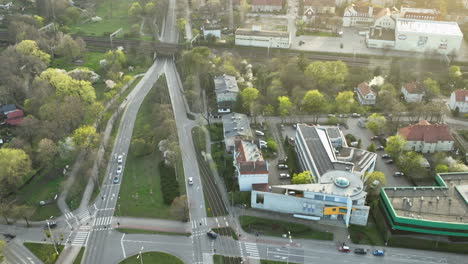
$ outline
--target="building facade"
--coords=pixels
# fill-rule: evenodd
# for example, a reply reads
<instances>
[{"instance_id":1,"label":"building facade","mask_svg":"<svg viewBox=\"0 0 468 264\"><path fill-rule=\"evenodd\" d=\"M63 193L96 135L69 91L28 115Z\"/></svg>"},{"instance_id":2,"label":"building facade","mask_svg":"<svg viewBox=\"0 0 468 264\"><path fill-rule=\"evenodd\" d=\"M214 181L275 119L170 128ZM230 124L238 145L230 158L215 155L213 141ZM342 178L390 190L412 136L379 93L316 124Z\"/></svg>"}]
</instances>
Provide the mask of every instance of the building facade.
<instances>
[{"instance_id":1,"label":"building facade","mask_svg":"<svg viewBox=\"0 0 468 264\"><path fill-rule=\"evenodd\" d=\"M218 107L218 113L229 113L237 100L238 94L239 94L239 90L235 76L223 75L215 77L214 79L216 98L217 103Z\"/></svg>"},{"instance_id":2,"label":"building facade","mask_svg":"<svg viewBox=\"0 0 468 264\"><path fill-rule=\"evenodd\" d=\"M255 145L253 141L235 140L234 160L235 174L238 180L239 187L240 191L252 191L252 184L268 184L268 177L269 173L268 168L268 163L263 157L262 153L256 144Z\"/></svg>"},{"instance_id":3,"label":"building facade","mask_svg":"<svg viewBox=\"0 0 468 264\"><path fill-rule=\"evenodd\" d=\"M462 89L464 90L457 90L453 92L452 93L449 102L449 108L453 111L455 111L458 107L458 111L461 113L468 113L468 90Z\"/></svg>"},{"instance_id":4,"label":"building facade","mask_svg":"<svg viewBox=\"0 0 468 264\"><path fill-rule=\"evenodd\" d=\"M402 86L401 91L403 95L406 102L414 103L418 103L422 102L424 94L424 87L422 83L414 81L414 82L407 83Z\"/></svg>"},{"instance_id":5,"label":"building facade","mask_svg":"<svg viewBox=\"0 0 468 264\"><path fill-rule=\"evenodd\" d=\"M401 128L398 133L406 140L405 150L410 151L415 151L425 153L444 152L453 150L454 143L454 139L450 132L448 125L442 124L431 124L425 120L421 120L419 123L405 127Z\"/></svg>"},{"instance_id":6,"label":"building facade","mask_svg":"<svg viewBox=\"0 0 468 264\"><path fill-rule=\"evenodd\" d=\"M372 105L372 106L376 104L376 94L367 82L363 82L358 85L358 86L356 90L358 101L361 105Z\"/></svg>"},{"instance_id":7,"label":"building facade","mask_svg":"<svg viewBox=\"0 0 468 264\"><path fill-rule=\"evenodd\" d=\"M249 46L271 48L279 48L288 49L291 44L291 40L290 33L281 31L273 31L263 30L259 27L253 27L252 29L240 28L237 29L235 35L235 44L242 46Z\"/></svg>"},{"instance_id":8,"label":"building facade","mask_svg":"<svg viewBox=\"0 0 468 264\"><path fill-rule=\"evenodd\" d=\"M304 13L308 10L312 10L316 15L319 14L335 14L335 1L333 0L304 0Z\"/></svg>"},{"instance_id":9,"label":"building facade","mask_svg":"<svg viewBox=\"0 0 468 264\"><path fill-rule=\"evenodd\" d=\"M252 13L253 12L280 12L283 8L284 3L283 0L252 0L250 4Z\"/></svg>"},{"instance_id":10,"label":"building facade","mask_svg":"<svg viewBox=\"0 0 468 264\"><path fill-rule=\"evenodd\" d=\"M375 15L374 26L375 27L377 27L387 29L395 29L396 19L394 13L398 12L396 11L398 10L390 10L390 8L383 8Z\"/></svg>"},{"instance_id":11,"label":"building facade","mask_svg":"<svg viewBox=\"0 0 468 264\"><path fill-rule=\"evenodd\" d=\"M380 12L381 8L375 8L371 6L360 6L353 4L349 6L344 10L343 19L343 27L367 27L373 25L375 21L375 15Z\"/></svg>"}]
</instances>

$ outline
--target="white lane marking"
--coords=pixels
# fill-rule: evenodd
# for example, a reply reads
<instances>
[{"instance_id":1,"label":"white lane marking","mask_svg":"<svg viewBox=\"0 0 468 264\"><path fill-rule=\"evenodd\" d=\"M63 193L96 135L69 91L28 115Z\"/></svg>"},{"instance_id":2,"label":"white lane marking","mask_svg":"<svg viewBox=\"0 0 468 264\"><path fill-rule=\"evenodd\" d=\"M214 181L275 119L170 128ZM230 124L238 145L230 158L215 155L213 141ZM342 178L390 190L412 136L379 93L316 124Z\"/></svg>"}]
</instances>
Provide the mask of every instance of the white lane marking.
<instances>
[{"instance_id":1,"label":"white lane marking","mask_svg":"<svg viewBox=\"0 0 468 264\"><path fill-rule=\"evenodd\" d=\"M122 236L121 241L121 246L124 258L125 259L126 258L126 254L123 242L124 240L125 232Z\"/></svg>"},{"instance_id":2,"label":"white lane marking","mask_svg":"<svg viewBox=\"0 0 468 264\"><path fill-rule=\"evenodd\" d=\"M245 242L247 243L244 243L245 248L248 255L252 258L259 258L259 254L257 244L255 243L251 243Z\"/></svg>"},{"instance_id":3,"label":"white lane marking","mask_svg":"<svg viewBox=\"0 0 468 264\"><path fill-rule=\"evenodd\" d=\"M31 257L27 257L28 260L33 264L35 263Z\"/></svg>"},{"instance_id":4,"label":"white lane marking","mask_svg":"<svg viewBox=\"0 0 468 264\"><path fill-rule=\"evenodd\" d=\"M66 220L65 220L67 224L71 229L72 227L68 221Z\"/></svg>"},{"instance_id":5,"label":"white lane marking","mask_svg":"<svg viewBox=\"0 0 468 264\"><path fill-rule=\"evenodd\" d=\"M72 243L72 245L83 246L87 240L89 233L90 232L86 232L78 231Z\"/></svg>"}]
</instances>

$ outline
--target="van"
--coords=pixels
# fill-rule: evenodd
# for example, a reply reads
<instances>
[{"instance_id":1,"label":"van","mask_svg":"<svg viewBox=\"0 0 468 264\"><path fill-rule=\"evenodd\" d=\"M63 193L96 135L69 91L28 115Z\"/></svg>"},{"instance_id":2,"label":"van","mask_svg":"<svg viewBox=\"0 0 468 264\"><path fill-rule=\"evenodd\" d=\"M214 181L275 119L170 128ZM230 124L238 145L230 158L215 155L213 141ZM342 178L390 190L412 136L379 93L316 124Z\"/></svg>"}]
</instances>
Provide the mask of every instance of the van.
<instances>
[{"instance_id":1,"label":"van","mask_svg":"<svg viewBox=\"0 0 468 264\"><path fill-rule=\"evenodd\" d=\"M256 129L255 134L259 136L264 136L265 135L264 132L257 130Z\"/></svg>"}]
</instances>

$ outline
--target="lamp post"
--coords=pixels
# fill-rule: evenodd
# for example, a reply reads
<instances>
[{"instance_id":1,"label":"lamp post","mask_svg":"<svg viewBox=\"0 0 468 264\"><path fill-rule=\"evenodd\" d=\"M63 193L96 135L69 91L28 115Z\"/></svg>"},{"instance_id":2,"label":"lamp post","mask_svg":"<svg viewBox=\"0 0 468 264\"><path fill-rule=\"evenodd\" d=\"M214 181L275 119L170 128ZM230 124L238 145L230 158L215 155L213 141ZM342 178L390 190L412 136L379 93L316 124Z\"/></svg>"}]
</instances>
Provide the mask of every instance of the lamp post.
<instances>
[{"instance_id":1,"label":"lamp post","mask_svg":"<svg viewBox=\"0 0 468 264\"><path fill-rule=\"evenodd\" d=\"M47 219L46 221L50 235L51 235L51 237L54 247L56 253L58 257L59 253L56 246L54 236L53 238L53 234L50 227L50 223Z\"/></svg>"},{"instance_id":2,"label":"lamp post","mask_svg":"<svg viewBox=\"0 0 468 264\"><path fill-rule=\"evenodd\" d=\"M289 264L290 252L290 250L292 242L292 237L290 232L288 229L289 242L288 251L287 264Z\"/></svg>"},{"instance_id":3,"label":"lamp post","mask_svg":"<svg viewBox=\"0 0 468 264\"><path fill-rule=\"evenodd\" d=\"M140 263L143 264L142 252L144 249L144 247L142 246L139 252L139 254L137 258L138 259L140 259Z\"/></svg>"}]
</instances>

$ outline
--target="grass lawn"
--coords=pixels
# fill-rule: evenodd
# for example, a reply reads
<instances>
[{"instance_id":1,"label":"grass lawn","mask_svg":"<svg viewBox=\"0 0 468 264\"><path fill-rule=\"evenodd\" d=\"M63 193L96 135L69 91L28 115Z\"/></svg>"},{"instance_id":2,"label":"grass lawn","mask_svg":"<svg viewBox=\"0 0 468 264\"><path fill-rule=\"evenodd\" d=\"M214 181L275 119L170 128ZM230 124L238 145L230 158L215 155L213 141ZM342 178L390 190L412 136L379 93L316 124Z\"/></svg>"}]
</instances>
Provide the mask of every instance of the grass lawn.
<instances>
[{"instance_id":1,"label":"grass lawn","mask_svg":"<svg viewBox=\"0 0 468 264\"><path fill-rule=\"evenodd\" d=\"M221 228L212 228L213 231L220 235L225 235L223 234L228 233L230 237L231 237L235 240L238 240L238 237L235 231L230 227L225 227Z\"/></svg>"},{"instance_id":2,"label":"grass lawn","mask_svg":"<svg viewBox=\"0 0 468 264\"><path fill-rule=\"evenodd\" d=\"M85 248L86 247L81 247L80 251L78 255L75 259L76 260L72 263L75 264L81 264L82 259L84 254Z\"/></svg>"},{"instance_id":3,"label":"grass lawn","mask_svg":"<svg viewBox=\"0 0 468 264\"><path fill-rule=\"evenodd\" d=\"M277 261L269 260L260 260L260 264L282 264L287 263L292 264L296 264L298 263L286 262Z\"/></svg>"},{"instance_id":4,"label":"grass lawn","mask_svg":"<svg viewBox=\"0 0 468 264\"><path fill-rule=\"evenodd\" d=\"M366 226L350 225L348 229L349 231L350 237L353 243L358 244L376 245L380 246L384 245L384 240L371 217L369 217L368 225Z\"/></svg>"},{"instance_id":5,"label":"grass lawn","mask_svg":"<svg viewBox=\"0 0 468 264\"><path fill-rule=\"evenodd\" d=\"M51 63L50 67L63 69L68 71L78 67L84 67L89 68L94 71L96 72L98 71L100 66L99 63L100 60L104 59L104 53L102 52L95 52L87 51L82 59L84 64L78 65L77 65L71 62L67 61L65 57L62 57L54 58Z\"/></svg>"},{"instance_id":6,"label":"grass lawn","mask_svg":"<svg viewBox=\"0 0 468 264\"><path fill-rule=\"evenodd\" d=\"M121 228L117 228L116 230L123 233L130 234L146 234L165 235L174 235L185 236L189 236L192 234L190 233L181 233L169 232L165 232L150 230L137 229Z\"/></svg>"},{"instance_id":7,"label":"grass lawn","mask_svg":"<svg viewBox=\"0 0 468 264\"><path fill-rule=\"evenodd\" d=\"M392 247L411 248L423 250L440 251L444 252L448 252L462 254L468 254L468 243L456 243L438 242L435 240L430 240L418 239L410 237L402 237L392 236L388 242L388 246Z\"/></svg>"},{"instance_id":8,"label":"grass lawn","mask_svg":"<svg viewBox=\"0 0 468 264\"><path fill-rule=\"evenodd\" d=\"M55 252L54 246L52 244L32 243L25 242L24 245L27 248L35 255L45 264L51 264L55 263L55 262L58 257L58 256ZM60 254L64 247L65 246L59 245L58 244L57 249L57 250Z\"/></svg>"},{"instance_id":9,"label":"grass lawn","mask_svg":"<svg viewBox=\"0 0 468 264\"><path fill-rule=\"evenodd\" d=\"M286 222L273 220L250 216L240 216L239 220L244 231L250 233L254 233L258 232L262 235L281 237L283 234L287 234L289 230L293 238L311 239L324 240L333 240L333 233L317 231L307 226L300 224Z\"/></svg>"},{"instance_id":10,"label":"grass lawn","mask_svg":"<svg viewBox=\"0 0 468 264\"><path fill-rule=\"evenodd\" d=\"M102 21L98 22L91 22L84 24L78 23L70 27L72 34L80 34L98 36L107 36L111 33L119 29L119 28L123 28L123 33L128 32L132 24L136 23L128 18L128 11L132 3L132 2L124 0L105 0L96 4L96 16L102 17ZM110 17L111 11L112 9L112 17Z\"/></svg>"},{"instance_id":11,"label":"grass lawn","mask_svg":"<svg viewBox=\"0 0 468 264\"><path fill-rule=\"evenodd\" d=\"M143 259L143 263L160 264L185 264L181 260L174 256L166 253L160 252L146 252L142 254L142 261L141 259L137 259L137 255L132 256L119 263L122 264L141 264Z\"/></svg>"},{"instance_id":12,"label":"grass lawn","mask_svg":"<svg viewBox=\"0 0 468 264\"><path fill-rule=\"evenodd\" d=\"M216 264L220 264L237 263L241 263L242 259L243 258L237 257L232 257L220 255L213 255L213 263Z\"/></svg>"}]
</instances>

